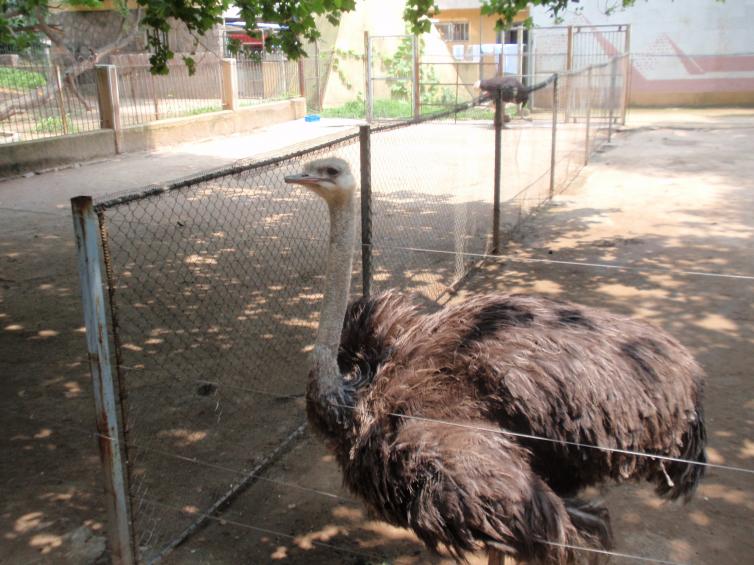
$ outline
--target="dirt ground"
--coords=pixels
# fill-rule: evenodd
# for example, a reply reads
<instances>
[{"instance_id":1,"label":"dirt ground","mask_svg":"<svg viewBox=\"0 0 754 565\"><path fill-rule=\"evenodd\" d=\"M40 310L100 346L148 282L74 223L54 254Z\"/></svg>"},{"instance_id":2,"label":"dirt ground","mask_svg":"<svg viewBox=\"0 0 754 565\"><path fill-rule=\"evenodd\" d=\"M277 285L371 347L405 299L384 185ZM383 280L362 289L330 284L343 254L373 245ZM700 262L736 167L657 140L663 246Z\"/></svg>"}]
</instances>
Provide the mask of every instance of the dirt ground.
<instances>
[{"instance_id":1,"label":"dirt ground","mask_svg":"<svg viewBox=\"0 0 754 565\"><path fill-rule=\"evenodd\" d=\"M749 468L754 467L754 388L749 378L754 338L751 280L683 274L687 271L754 275L754 184L754 113L710 111L679 114L633 113L630 120L638 126L617 136L615 144L596 157L567 192L527 222L508 250L515 260L488 262L470 278L454 301L474 292L522 290L539 292L652 320L675 335L692 350L709 374L706 406L712 463ZM86 184L106 192L128 189L124 176L134 183L153 172L169 178L182 168L197 167L197 152L108 163L0 184L0 412L2 420L0 475L4 502L0 514L0 563L90 562L101 553L105 523L96 444L90 433L93 415L66 198ZM429 556L411 534L371 520L342 487L335 462L312 436L307 435L260 480L240 496L220 518L198 533L167 559L172 563L423 563L448 561ZM754 552L750 531L754 513L753 474L711 468L695 499L687 506L658 504L644 486L625 485L608 491L619 552L682 563L746 563ZM623 264L646 271L620 271L572 265L568 262ZM195 492L186 492L179 505L166 503L165 512L188 513ZM299 399L277 410L300 410ZM525 258L544 259L543 263L522 262ZM192 439L178 435L175 442Z\"/></svg>"}]
</instances>

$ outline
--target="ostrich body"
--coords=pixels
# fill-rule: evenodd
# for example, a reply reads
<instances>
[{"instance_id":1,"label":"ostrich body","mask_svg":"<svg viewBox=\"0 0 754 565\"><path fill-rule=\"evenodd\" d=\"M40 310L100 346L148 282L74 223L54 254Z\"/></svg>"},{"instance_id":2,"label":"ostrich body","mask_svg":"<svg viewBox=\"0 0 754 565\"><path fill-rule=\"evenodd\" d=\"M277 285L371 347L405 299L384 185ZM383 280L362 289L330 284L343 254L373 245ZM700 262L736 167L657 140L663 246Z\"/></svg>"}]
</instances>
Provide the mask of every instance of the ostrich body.
<instances>
[{"instance_id":1,"label":"ostrich body","mask_svg":"<svg viewBox=\"0 0 754 565\"><path fill-rule=\"evenodd\" d=\"M308 163L305 173L285 178L287 182L305 185L327 201L331 224L325 292L307 391L307 412L310 422L334 452L348 488L362 499L373 513L391 524L411 528L432 551L442 544L456 557L490 544L519 559L561 564L575 562L575 552L562 545L609 545L610 532L605 509L572 498L583 488L609 480L649 480L659 495L672 499L691 496L704 467L572 445L589 444L704 462L705 431L701 404L703 373L691 356L676 340L654 326L598 310L542 297L506 294L485 295L424 315L403 295L388 293L347 303L355 233L354 180L344 160L328 159ZM546 438L550 441L510 435L505 431Z\"/></svg>"},{"instance_id":2,"label":"ostrich body","mask_svg":"<svg viewBox=\"0 0 754 565\"><path fill-rule=\"evenodd\" d=\"M529 91L520 80L512 76L498 76L488 79L480 80L474 83L475 88L477 88L494 98L496 92L500 91L502 96L502 103L512 103L516 104L518 116L523 117L523 109L529 101Z\"/></svg>"}]
</instances>

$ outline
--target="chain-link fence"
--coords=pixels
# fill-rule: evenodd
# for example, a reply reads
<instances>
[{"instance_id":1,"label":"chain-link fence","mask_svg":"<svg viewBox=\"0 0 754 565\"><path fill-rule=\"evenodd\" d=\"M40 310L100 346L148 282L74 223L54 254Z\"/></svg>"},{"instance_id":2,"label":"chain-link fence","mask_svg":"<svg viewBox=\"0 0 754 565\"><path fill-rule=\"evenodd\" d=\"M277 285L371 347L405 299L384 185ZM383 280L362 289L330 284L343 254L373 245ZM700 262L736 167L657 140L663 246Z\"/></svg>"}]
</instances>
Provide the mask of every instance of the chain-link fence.
<instances>
[{"instance_id":1,"label":"chain-link fence","mask_svg":"<svg viewBox=\"0 0 754 565\"><path fill-rule=\"evenodd\" d=\"M152 74L148 63L117 66L118 88L121 122L124 127L146 123L157 120L202 114L222 110L222 86L220 61L214 58L197 64L191 74L189 67L179 60L170 65L170 72L166 75L156 75Z\"/></svg>"},{"instance_id":2,"label":"chain-link fence","mask_svg":"<svg viewBox=\"0 0 754 565\"><path fill-rule=\"evenodd\" d=\"M19 59L12 65L0 66L0 143L9 143L84 132L100 129L95 75L94 68L76 76L67 74L59 67L50 64L29 62Z\"/></svg>"},{"instance_id":3,"label":"chain-link fence","mask_svg":"<svg viewBox=\"0 0 754 565\"><path fill-rule=\"evenodd\" d=\"M324 203L308 192L284 183L283 176L298 172L308 160L329 156L345 158L357 178L368 179L361 187L361 209L370 227L356 239L352 297L362 293L362 280L375 291L396 288L422 295L429 304L440 300L471 271L473 265L514 231L530 211L569 183L591 152L605 140L604 130L617 110L619 62L543 81L534 93L531 120L515 119L505 130L492 109L481 107L478 100L418 120L360 129L328 143L264 161L242 164L190 179L97 203L94 233L79 237L80 251L86 240L102 243L115 351L114 399L120 398L120 422L99 431L124 450L124 479L110 488L123 491L123 502L114 505L113 514L127 517L118 548L130 548L138 562L151 562L172 549L252 482L302 431L307 356L316 334L327 247L328 222ZM73 204L77 222L86 217L79 205ZM496 177L500 179L499 198L495 198Z\"/></svg>"},{"instance_id":4,"label":"chain-link fence","mask_svg":"<svg viewBox=\"0 0 754 565\"><path fill-rule=\"evenodd\" d=\"M238 96L241 106L253 105L268 101L289 98L301 95L301 86L299 76L299 64L295 61L291 61L280 54L266 54L258 60L247 58L237 60L238 90Z\"/></svg>"},{"instance_id":5,"label":"chain-link fence","mask_svg":"<svg viewBox=\"0 0 754 565\"><path fill-rule=\"evenodd\" d=\"M300 96L303 84L299 79L299 65L279 55L266 55L260 60L240 59L237 64L225 69L223 61L212 55L202 55L191 68L181 60L170 61L168 75L154 75L144 54L119 55L116 65L111 66L115 75L114 81L96 79L102 67L67 74L64 69L47 63L31 62L17 56L4 58L0 63L0 144L75 134L105 129L120 129L166 119L199 115L219 111L231 106L230 99L236 98L240 107ZM228 73L235 73L235 79L229 79ZM227 92L235 86L236 91Z\"/></svg>"}]
</instances>

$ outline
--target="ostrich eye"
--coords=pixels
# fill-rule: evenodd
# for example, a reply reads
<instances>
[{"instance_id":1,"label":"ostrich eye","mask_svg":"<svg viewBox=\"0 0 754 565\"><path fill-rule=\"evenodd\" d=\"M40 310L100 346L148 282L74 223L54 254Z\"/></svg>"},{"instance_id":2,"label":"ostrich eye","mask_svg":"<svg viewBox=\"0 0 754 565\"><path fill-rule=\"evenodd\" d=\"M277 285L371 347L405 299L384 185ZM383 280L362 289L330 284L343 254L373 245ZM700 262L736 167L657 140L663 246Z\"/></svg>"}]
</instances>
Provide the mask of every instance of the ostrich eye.
<instances>
[{"instance_id":1,"label":"ostrich eye","mask_svg":"<svg viewBox=\"0 0 754 565\"><path fill-rule=\"evenodd\" d=\"M336 168L332 167L327 167L325 170L328 175L331 176L336 176L339 172Z\"/></svg>"}]
</instances>

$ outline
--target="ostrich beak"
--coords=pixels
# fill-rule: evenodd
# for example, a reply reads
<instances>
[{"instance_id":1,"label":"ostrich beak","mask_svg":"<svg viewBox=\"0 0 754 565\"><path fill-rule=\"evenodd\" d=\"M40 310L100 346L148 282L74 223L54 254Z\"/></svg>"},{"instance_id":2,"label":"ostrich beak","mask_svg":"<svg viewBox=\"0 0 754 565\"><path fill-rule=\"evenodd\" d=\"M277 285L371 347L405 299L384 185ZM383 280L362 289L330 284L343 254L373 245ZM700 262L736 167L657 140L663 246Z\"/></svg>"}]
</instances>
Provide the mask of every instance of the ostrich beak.
<instances>
[{"instance_id":1,"label":"ostrich beak","mask_svg":"<svg viewBox=\"0 0 754 565\"><path fill-rule=\"evenodd\" d=\"M289 184L296 184L308 186L319 185L322 181L327 180L322 178L307 174L308 173L303 173L299 174L293 175L288 175L284 177L284 181Z\"/></svg>"}]
</instances>

